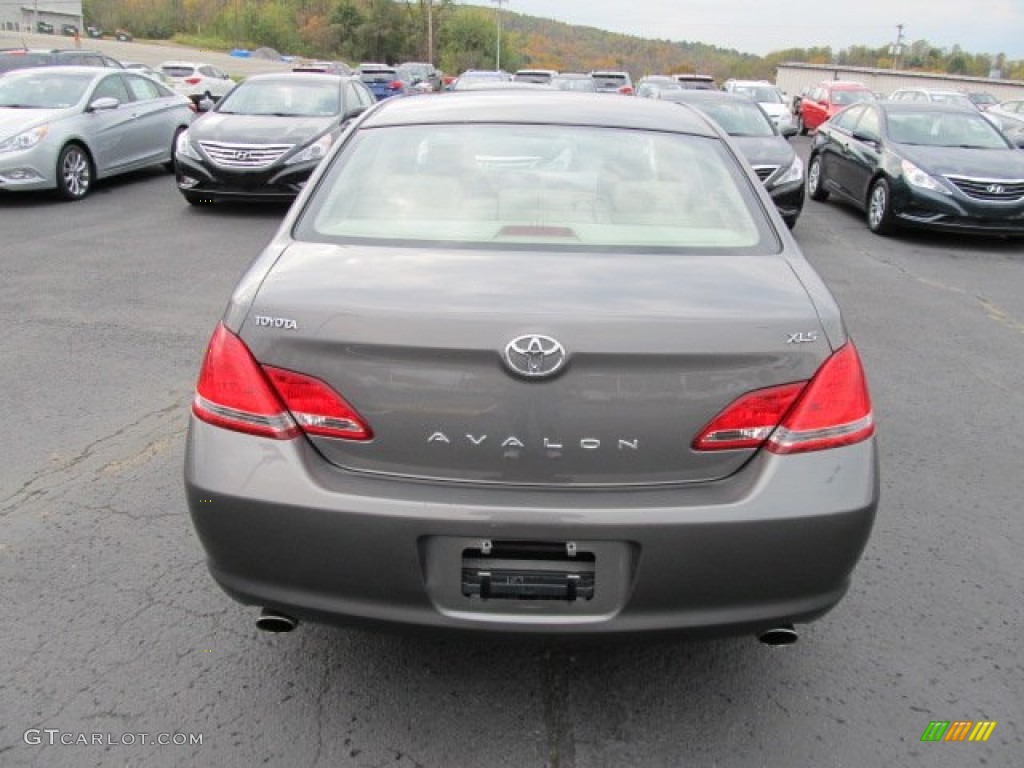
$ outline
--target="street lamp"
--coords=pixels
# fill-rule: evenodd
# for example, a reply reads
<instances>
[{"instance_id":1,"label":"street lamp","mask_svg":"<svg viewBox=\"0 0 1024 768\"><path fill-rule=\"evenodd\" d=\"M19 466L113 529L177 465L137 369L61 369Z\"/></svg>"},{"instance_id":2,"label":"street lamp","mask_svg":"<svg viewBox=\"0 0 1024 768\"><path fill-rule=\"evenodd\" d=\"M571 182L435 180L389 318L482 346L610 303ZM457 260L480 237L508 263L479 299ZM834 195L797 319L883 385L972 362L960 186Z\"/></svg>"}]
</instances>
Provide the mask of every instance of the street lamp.
<instances>
[{"instance_id":1,"label":"street lamp","mask_svg":"<svg viewBox=\"0 0 1024 768\"><path fill-rule=\"evenodd\" d=\"M496 62L495 69L499 72L501 69L501 8L503 4L509 2L509 0L491 0L496 6Z\"/></svg>"}]
</instances>

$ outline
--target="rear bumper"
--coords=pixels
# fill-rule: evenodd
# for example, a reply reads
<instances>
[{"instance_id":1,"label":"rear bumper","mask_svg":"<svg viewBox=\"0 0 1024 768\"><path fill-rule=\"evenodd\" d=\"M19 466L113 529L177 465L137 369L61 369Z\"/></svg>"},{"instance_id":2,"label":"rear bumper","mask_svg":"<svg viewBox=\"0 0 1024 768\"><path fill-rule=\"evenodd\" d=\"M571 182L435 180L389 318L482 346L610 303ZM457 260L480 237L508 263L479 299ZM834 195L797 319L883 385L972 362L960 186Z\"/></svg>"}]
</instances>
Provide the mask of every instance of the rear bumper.
<instances>
[{"instance_id":1,"label":"rear bumper","mask_svg":"<svg viewBox=\"0 0 1024 768\"><path fill-rule=\"evenodd\" d=\"M756 632L783 623L808 622L825 613L841 599L869 535L879 497L875 440L824 452L793 456L757 455L734 477L698 487L649 487L624 490L551 490L434 484L344 472L325 464L307 440L272 441L218 429L192 418L184 472L188 503L214 578L234 599L317 621L366 622L449 629L560 635L599 635L667 631L695 634ZM571 542L596 560L594 597L589 600L482 599L463 594L463 554L487 541Z\"/></svg>"}]
</instances>

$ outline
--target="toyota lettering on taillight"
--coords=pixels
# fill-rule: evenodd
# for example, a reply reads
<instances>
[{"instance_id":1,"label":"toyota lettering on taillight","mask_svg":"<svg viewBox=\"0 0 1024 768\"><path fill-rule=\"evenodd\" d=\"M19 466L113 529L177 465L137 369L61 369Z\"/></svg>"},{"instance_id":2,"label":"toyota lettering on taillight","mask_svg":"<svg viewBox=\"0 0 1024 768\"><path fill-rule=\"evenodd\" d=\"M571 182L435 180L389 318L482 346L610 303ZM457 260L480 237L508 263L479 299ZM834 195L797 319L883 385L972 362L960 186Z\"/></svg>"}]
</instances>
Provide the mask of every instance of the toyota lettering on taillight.
<instances>
[{"instance_id":1,"label":"toyota lettering on taillight","mask_svg":"<svg viewBox=\"0 0 1024 768\"><path fill-rule=\"evenodd\" d=\"M372 438L372 431L356 410L325 382L301 373L259 364L241 339L220 323L211 338L198 380L192 411L201 420L222 428L275 439L292 439L302 432L311 435L364 441Z\"/></svg>"}]
</instances>

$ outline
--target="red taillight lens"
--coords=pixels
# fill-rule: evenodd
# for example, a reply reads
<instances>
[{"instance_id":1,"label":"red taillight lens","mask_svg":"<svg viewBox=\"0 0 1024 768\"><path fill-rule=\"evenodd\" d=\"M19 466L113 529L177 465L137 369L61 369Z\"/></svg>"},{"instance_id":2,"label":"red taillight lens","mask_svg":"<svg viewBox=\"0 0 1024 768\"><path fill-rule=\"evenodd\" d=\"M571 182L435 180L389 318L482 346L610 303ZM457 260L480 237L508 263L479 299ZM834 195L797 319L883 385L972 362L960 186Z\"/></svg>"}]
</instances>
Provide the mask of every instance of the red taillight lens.
<instances>
[{"instance_id":1,"label":"red taillight lens","mask_svg":"<svg viewBox=\"0 0 1024 768\"><path fill-rule=\"evenodd\" d=\"M619 93L625 95L633 95L633 88L630 86L621 86L618 90Z\"/></svg>"},{"instance_id":2,"label":"red taillight lens","mask_svg":"<svg viewBox=\"0 0 1024 768\"><path fill-rule=\"evenodd\" d=\"M858 354L851 341L828 358L809 382L797 382L747 393L724 409L693 439L693 449L701 451L746 449L764 446L771 452L785 454L821 450L859 442L870 437L875 430L866 380Z\"/></svg>"},{"instance_id":3,"label":"red taillight lens","mask_svg":"<svg viewBox=\"0 0 1024 768\"><path fill-rule=\"evenodd\" d=\"M197 77L185 78L184 82L191 85L196 85L201 82L201 78Z\"/></svg>"},{"instance_id":4,"label":"red taillight lens","mask_svg":"<svg viewBox=\"0 0 1024 768\"><path fill-rule=\"evenodd\" d=\"M369 440L373 436L369 427L349 404L324 382L306 375L269 366L260 367L242 340L219 324L212 337L200 373L192 411L199 419L223 428L276 439L290 439L301 433L352 440Z\"/></svg>"},{"instance_id":5,"label":"red taillight lens","mask_svg":"<svg viewBox=\"0 0 1024 768\"><path fill-rule=\"evenodd\" d=\"M199 419L223 428L278 439L290 439L298 434L297 426L271 387L266 377L244 343L219 323L209 343L199 376L192 411Z\"/></svg>"},{"instance_id":6,"label":"red taillight lens","mask_svg":"<svg viewBox=\"0 0 1024 768\"><path fill-rule=\"evenodd\" d=\"M403 87L403 82L395 80L391 82L388 87L392 90L401 90Z\"/></svg>"},{"instance_id":7,"label":"red taillight lens","mask_svg":"<svg viewBox=\"0 0 1024 768\"><path fill-rule=\"evenodd\" d=\"M372 432L356 411L337 393L323 381L295 372L264 365L264 370L300 428L308 434L352 440L368 440L372 438Z\"/></svg>"},{"instance_id":8,"label":"red taillight lens","mask_svg":"<svg viewBox=\"0 0 1024 768\"><path fill-rule=\"evenodd\" d=\"M852 444L868 439L875 431L871 402L866 379L859 356L853 343L849 342L824 362L768 442L767 449L775 453L785 454L820 450Z\"/></svg>"},{"instance_id":9,"label":"red taillight lens","mask_svg":"<svg viewBox=\"0 0 1024 768\"><path fill-rule=\"evenodd\" d=\"M726 450L756 448L763 444L804 388L806 381L788 384L754 391L741 396L722 411L700 432L693 442L693 449L701 451Z\"/></svg>"}]
</instances>

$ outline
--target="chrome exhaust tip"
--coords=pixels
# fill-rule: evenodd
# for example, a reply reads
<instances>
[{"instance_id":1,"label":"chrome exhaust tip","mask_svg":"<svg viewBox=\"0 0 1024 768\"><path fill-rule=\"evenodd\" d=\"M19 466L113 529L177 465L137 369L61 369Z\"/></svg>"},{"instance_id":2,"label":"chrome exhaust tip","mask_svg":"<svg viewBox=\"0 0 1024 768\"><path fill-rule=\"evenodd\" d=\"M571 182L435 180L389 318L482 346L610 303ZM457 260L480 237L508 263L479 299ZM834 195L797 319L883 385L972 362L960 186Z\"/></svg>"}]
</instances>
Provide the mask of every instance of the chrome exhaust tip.
<instances>
[{"instance_id":1,"label":"chrome exhaust tip","mask_svg":"<svg viewBox=\"0 0 1024 768\"><path fill-rule=\"evenodd\" d=\"M289 616L267 609L263 609L256 623L257 628L263 631L273 633L287 633L293 631L298 624L297 620Z\"/></svg>"},{"instance_id":2,"label":"chrome exhaust tip","mask_svg":"<svg viewBox=\"0 0 1024 768\"><path fill-rule=\"evenodd\" d=\"M795 644L798 639L798 635L792 625L783 625L778 627L774 627L759 634L758 639L762 644L775 647Z\"/></svg>"}]
</instances>

